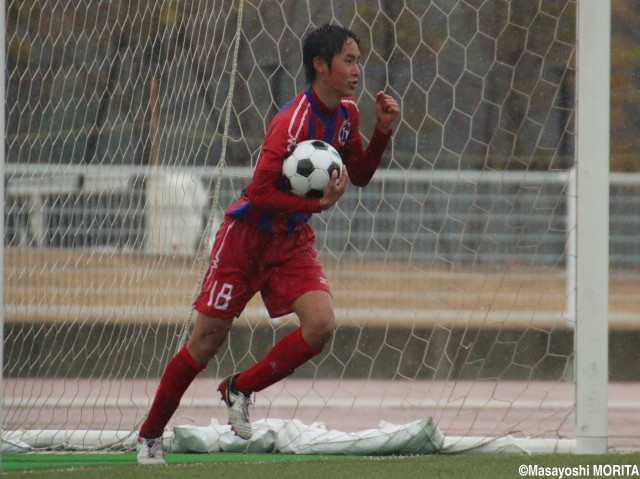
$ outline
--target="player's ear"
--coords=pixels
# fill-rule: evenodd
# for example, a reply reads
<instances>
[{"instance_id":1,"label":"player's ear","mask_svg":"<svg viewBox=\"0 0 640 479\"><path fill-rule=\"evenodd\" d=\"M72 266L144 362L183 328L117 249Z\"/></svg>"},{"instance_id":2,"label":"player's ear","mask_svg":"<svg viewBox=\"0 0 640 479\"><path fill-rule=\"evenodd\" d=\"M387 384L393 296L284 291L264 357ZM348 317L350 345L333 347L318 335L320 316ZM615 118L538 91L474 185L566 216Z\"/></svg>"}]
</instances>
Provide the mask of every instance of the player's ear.
<instances>
[{"instance_id":1,"label":"player's ear","mask_svg":"<svg viewBox=\"0 0 640 479\"><path fill-rule=\"evenodd\" d=\"M320 57L315 57L313 61L314 68L317 74L324 74L328 73L329 67L325 59Z\"/></svg>"}]
</instances>

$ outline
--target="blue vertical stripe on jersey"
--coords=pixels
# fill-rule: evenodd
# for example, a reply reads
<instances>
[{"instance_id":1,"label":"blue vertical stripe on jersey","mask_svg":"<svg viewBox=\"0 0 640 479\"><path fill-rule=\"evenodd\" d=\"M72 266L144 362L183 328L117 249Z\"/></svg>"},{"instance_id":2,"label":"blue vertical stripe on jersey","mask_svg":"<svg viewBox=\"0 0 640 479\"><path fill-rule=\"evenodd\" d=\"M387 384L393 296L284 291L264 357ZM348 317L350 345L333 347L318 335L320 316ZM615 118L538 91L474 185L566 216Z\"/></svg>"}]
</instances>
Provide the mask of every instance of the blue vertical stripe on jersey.
<instances>
[{"instance_id":1,"label":"blue vertical stripe on jersey","mask_svg":"<svg viewBox=\"0 0 640 479\"><path fill-rule=\"evenodd\" d=\"M336 109L334 116L330 119L324 123L324 134L323 141L331 145L335 144L334 143L334 133L336 121L336 117L338 116L338 109Z\"/></svg>"},{"instance_id":2,"label":"blue vertical stripe on jersey","mask_svg":"<svg viewBox=\"0 0 640 479\"><path fill-rule=\"evenodd\" d=\"M309 220L311 215L304 213L292 213L289 218L287 222L287 232L291 232L295 231L295 230L298 225L307 223Z\"/></svg>"},{"instance_id":3,"label":"blue vertical stripe on jersey","mask_svg":"<svg viewBox=\"0 0 640 479\"><path fill-rule=\"evenodd\" d=\"M275 213L271 212L265 212L260 215L258 222L258 227L261 231L268 232L273 232L273 224Z\"/></svg>"},{"instance_id":4,"label":"blue vertical stripe on jersey","mask_svg":"<svg viewBox=\"0 0 640 479\"><path fill-rule=\"evenodd\" d=\"M310 87L304 92L311 106L313 112L315 116L324 126L323 141L331 145L334 145L334 140L335 126L341 110L340 108L336 108L332 116L332 117L327 116L322 110L317 103L311 92ZM315 123L312 115L309 119L309 139L315 138Z\"/></svg>"}]
</instances>

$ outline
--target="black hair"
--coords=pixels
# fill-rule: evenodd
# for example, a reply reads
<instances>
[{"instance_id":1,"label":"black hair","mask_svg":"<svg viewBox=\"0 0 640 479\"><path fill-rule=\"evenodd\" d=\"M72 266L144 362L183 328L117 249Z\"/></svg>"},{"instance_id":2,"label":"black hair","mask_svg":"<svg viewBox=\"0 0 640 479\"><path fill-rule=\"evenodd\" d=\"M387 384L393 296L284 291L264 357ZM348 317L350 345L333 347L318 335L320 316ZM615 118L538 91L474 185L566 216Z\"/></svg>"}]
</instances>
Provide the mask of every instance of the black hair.
<instances>
[{"instance_id":1,"label":"black hair","mask_svg":"<svg viewBox=\"0 0 640 479\"><path fill-rule=\"evenodd\" d=\"M360 41L356 34L347 28L335 25L326 24L307 33L303 39L303 64L307 83L312 84L316 78L316 72L313 64L314 58L320 58L326 61L330 69L333 57L341 51L346 40L351 38L360 46Z\"/></svg>"}]
</instances>

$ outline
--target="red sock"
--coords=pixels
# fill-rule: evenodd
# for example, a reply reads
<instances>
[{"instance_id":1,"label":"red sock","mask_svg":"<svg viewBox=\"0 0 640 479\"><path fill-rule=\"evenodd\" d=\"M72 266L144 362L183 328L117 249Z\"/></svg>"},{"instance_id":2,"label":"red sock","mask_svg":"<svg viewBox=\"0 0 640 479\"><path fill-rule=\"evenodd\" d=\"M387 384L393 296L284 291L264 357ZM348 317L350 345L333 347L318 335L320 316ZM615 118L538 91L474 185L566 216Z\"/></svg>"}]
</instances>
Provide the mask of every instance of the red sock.
<instances>
[{"instance_id":1,"label":"red sock","mask_svg":"<svg viewBox=\"0 0 640 479\"><path fill-rule=\"evenodd\" d=\"M261 359L253 366L239 374L235 381L235 385L237 389L247 395L260 391L292 374L297 367L303 364L316 355L322 352L322 348L314 350L303 340L301 329L299 328L283 338Z\"/></svg>"},{"instance_id":2,"label":"red sock","mask_svg":"<svg viewBox=\"0 0 640 479\"><path fill-rule=\"evenodd\" d=\"M197 375L206 367L197 363L190 355L185 344L181 350L170 360L165 369L148 415L139 432L139 437L158 437L162 435L166 426L176 410L184 393Z\"/></svg>"}]
</instances>

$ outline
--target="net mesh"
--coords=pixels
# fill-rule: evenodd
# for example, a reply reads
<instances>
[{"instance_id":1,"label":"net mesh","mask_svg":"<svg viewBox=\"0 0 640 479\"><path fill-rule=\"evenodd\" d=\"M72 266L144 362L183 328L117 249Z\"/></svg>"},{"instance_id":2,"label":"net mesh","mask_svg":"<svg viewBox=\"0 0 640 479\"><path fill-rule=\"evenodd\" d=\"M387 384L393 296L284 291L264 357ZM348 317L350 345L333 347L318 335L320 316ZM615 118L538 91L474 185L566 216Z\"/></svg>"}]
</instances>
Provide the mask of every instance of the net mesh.
<instances>
[{"instance_id":1,"label":"net mesh","mask_svg":"<svg viewBox=\"0 0 640 479\"><path fill-rule=\"evenodd\" d=\"M573 420L573 343L568 242L571 229L567 184L573 159L575 1L377 1L304 3L289 1L143 1L80 2L9 0L8 7L6 258L4 429L135 430L146 413L160 372L184 340L212 233L225 207L249 180L269 120L304 84L300 43L306 30L330 21L347 26L361 37L363 80L357 94L364 138L371 137L374 93L382 89L401 101L402 115L380 171L366 190L350 187L338 206L313 218L318 248L334 293L338 329L327 352L257 398L254 417L295 417L353 430L372 426L379 421L433 416L445 434L497 437L508 433L547 437L571 437ZM293 317L270 320L257 299L236 322L228 343L188 393L173 424L188 419L198 423L226 414L215 399L215 380L253 363L296 324Z\"/></svg>"}]
</instances>

